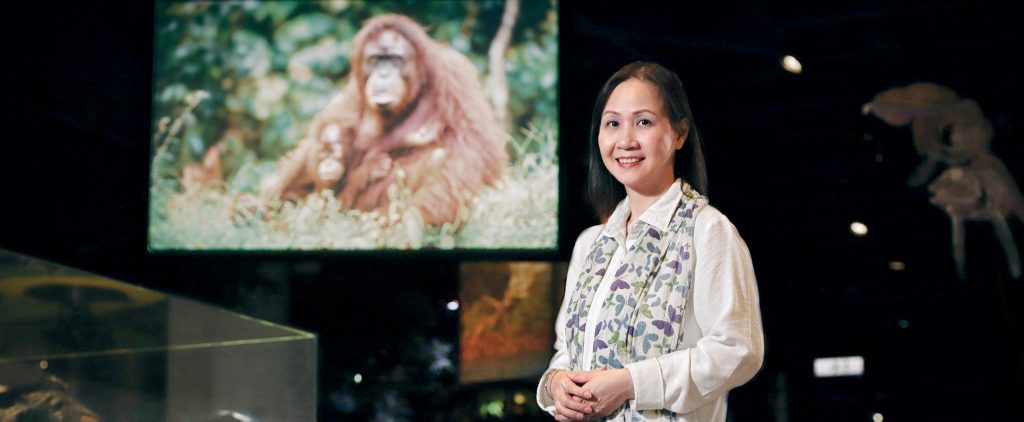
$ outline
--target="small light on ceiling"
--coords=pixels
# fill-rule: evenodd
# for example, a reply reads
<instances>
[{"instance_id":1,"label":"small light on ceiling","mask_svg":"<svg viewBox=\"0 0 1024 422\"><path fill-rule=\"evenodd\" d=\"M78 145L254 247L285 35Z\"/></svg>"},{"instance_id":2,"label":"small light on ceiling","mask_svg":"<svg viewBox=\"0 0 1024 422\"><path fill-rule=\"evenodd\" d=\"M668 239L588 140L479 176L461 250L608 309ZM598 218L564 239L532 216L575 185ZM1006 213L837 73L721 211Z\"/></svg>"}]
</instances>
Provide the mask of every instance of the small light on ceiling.
<instances>
[{"instance_id":1,"label":"small light on ceiling","mask_svg":"<svg viewBox=\"0 0 1024 422\"><path fill-rule=\"evenodd\" d=\"M518 392L514 394L513 400L515 404L520 405L524 405L527 401L526 395L520 392Z\"/></svg>"},{"instance_id":2,"label":"small light on ceiling","mask_svg":"<svg viewBox=\"0 0 1024 422\"><path fill-rule=\"evenodd\" d=\"M867 226L863 222L855 221L850 224L850 230L855 236L862 237L866 236L868 232Z\"/></svg>"},{"instance_id":3,"label":"small light on ceiling","mask_svg":"<svg viewBox=\"0 0 1024 422\"><path fill-rule=\"evenodd\" d=\"M459 309L460 305L458 300L453 300L449 302L448 302L446 306L448 310L453 311L455 311Z\"/></svg>"},{"instance_id":4,"label":"small light on ceiling","mask_svg":"<svg viewBox=\"0 0 1024 422\"><path fill-rule=\"evenodd\" d=\"M217 412L217 416L216 420L228 420L244 422L251 422L254 420L251 416L240 413L235 411L226 410L222 410Z\"/></svg>"},{"instance_id":5,"label":"small light on ceiling","mask_svg":"<svg viewBox=\"0 0 1024 422\"><path fill-rule=\"evenodd\" d=\"M884 420L884 418L882 414L880 413L874 413L872 417L873 422L883 422Z\"/></svg>"},{"instance_id":6,"label":"small light on ceiling","mask_svg":"<svg viewBox=\"0 0 1024 422\"><path fill-rule=\"evenodd\" d=\"M49 364L47 360L41 360L39 363L39 365L40 369L44 370L48 369Z\"/></svg>"},{"instance_id":7,"label":"small light on ceiling","mask_svg":"<svg viewBox=\"0 0 1024 422\"><path fill-rule=\"evenodd\" d=\"M363 376L360 374L358 373L354 375L353 380L355 384L360 384L363 380Z\"/></svg>"},{"instance_id":8,"label":"small light on ceiling","mask_svg":"<svg viewBox=\"0 0 1024 422\"><path fill-rule=\"evenodd\" d=\"M794 74L798 74L802 73L802 65L798 59L791 55L787 55L783 57L781 62L784 69L789 72Z\"/></svg>"},{"instance_id":9,"label":"small light on ceiling","mask_svg":"<svg viewBox=\"0 0 1024 422\"><path fill-rule=\"evenodd\" d=\"M888 264L889 269L895 271L901 271L905 269L906 268L906 264L904 262L900 261L890 261Z\"/></svg>"}]
</instances>

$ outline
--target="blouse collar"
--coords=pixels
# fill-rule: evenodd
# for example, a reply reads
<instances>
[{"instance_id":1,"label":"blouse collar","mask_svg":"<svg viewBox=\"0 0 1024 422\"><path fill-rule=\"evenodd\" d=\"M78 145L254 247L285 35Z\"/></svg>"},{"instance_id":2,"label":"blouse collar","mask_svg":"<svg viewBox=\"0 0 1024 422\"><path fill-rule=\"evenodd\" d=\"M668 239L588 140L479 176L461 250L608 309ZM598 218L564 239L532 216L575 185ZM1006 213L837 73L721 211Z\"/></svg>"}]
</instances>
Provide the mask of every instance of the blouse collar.
<instances>
[{"instance_id":1,"label":"blouse collar","mask_svg":"<svg viewBox=\"0 0 1024 422\"><path fill-rule=\"evenodd\" d=\"M637 218L633 222L629 232L636 233L636 224L641 221L663 232L667 230L678 204L682 200L684 191L692 191L691 187L680 179L676 179L674 183L649 207ZM603 231L603 235L612 237L619 241L625 238L626 221L629 217L630 209L627 197L620 202L608 220Z\"/></svg>"}]
</instances>

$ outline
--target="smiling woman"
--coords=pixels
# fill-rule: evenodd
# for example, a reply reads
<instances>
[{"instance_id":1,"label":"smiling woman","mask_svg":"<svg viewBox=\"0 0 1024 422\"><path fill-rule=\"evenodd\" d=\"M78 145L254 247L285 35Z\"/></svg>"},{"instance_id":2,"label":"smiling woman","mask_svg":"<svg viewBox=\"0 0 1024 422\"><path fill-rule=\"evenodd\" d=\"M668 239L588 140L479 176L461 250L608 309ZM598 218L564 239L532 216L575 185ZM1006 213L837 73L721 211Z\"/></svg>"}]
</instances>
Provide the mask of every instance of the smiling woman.
<instances>
[{"instance_id":1,"label":"smiling woman","mask_svg":"<svg viewBox=\"0 0 1024 422\"><path fill-rule=\"evenodd\" d=\"M591 198L604 224L588 228L578 238L571 257L563 302L556 321L555 353L537 388L537 403L559 421L584 420L726 421L728 391L749 381L762 365L763 339L758 291L748 249L731 222L702 196L706 180L700 142L682 84L675 74L658 64L639 62L624 66L604 85L594 109L589 161Z\"/></svg>"},{"instance_id":2,"label":"smiling woman","mask_svg":"<svg viewBox=\"0 0 1024 422\"><path fill-rule=\"evenodd\" d=\"M637 79L630 79L619 85L613 92L602 114L598 143L605 167L621 182L632 198L642 197L652 200L661 194L674 180L672 164L676 151L682 149L688 133L689 121L686 117L676 122L671 120L658 100L657 85Z\"/></svg>"},{"instance_id":3,"label":"smiling woman","mask_svg":"<svg viewBox=\"0 0 1024 422\"><path fill-rule=\"evenodd\" d=\"M627 123L638 133L648 133L647 127L657 125L656 132L666 135L668 129L683 142L677 153L671 154L671 174L688 182L700 192L706 192L707 180L701 137L693 120L693 115L686 94L678 77L663 67L651 63L637 62L623 68L609 79L599 94L592 116L591 139L598 142L590 144L588 196L602 222L607 219L617 204L626 194L626 182L618 180L612 169L616 166L606 166L602 139L611 140L614 134L621 132L622 119L628 118ZM669 185L664 183L660 194ZM637 115L622 116L626 112ZM633 108L627 111L625 107Z\"/></svg>"}]
</instances>

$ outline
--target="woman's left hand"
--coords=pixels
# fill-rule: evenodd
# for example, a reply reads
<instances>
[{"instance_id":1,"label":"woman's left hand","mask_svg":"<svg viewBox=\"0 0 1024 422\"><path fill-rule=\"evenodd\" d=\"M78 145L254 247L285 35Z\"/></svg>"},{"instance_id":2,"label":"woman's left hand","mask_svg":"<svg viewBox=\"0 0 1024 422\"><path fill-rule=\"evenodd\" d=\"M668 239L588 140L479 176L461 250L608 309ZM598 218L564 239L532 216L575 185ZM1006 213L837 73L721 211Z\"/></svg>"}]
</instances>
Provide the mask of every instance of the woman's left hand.
<instances>
[{"instance_id":1,"label":"woman's left hand","mask_svg":"<svg viewBox=\"0 0 1024 422\"><path fill-rule=\"evenodd\" d=\"M570 379L584 390L589 391L592 397L583 401L589 404L595 411L587 416L594 417L603 417L609 415L621 407L624 402L633 398L635 394L631 375L626 368L618 369L605 369L593 371L578 371L570 374Z\"/></svg>"}]
</instances>

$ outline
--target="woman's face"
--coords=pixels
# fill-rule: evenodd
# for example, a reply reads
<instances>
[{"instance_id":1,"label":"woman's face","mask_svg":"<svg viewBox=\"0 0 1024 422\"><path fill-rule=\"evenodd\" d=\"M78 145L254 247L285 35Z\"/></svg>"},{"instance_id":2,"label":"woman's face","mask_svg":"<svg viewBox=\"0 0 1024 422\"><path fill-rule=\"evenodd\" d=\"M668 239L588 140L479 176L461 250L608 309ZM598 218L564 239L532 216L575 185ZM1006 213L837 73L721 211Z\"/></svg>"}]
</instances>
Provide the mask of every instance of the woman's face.
<instances>
[{"instance_id":1,"label":"woman's face","mask_svg":"<svg viewBox=\"0 0 1024 422\"><path fill-rule=\"evenodd\" d=\"M673 164L676 151L682 147L688 132L688 120L683 121L678 135L664 108L657 87L652 83L636 79L628 79L617 86L610 96L602 113L598 142L604 164L613 176L626 188L627 192L653 196L663 193L674 180Z\"/></svg>"}]
</instances>

